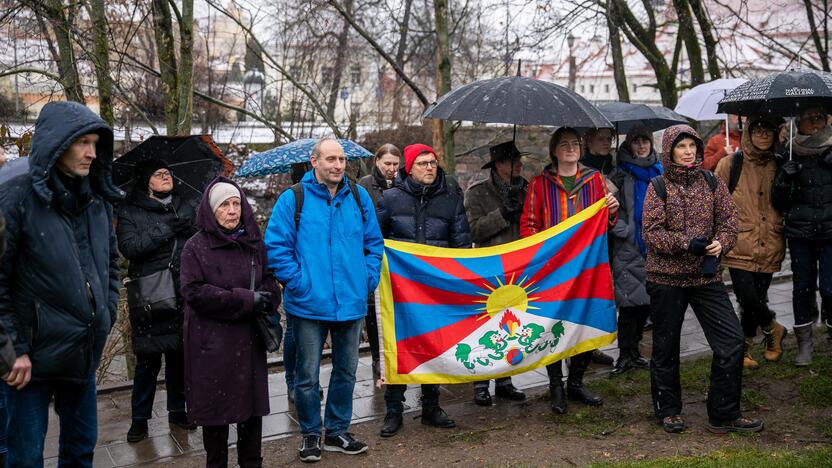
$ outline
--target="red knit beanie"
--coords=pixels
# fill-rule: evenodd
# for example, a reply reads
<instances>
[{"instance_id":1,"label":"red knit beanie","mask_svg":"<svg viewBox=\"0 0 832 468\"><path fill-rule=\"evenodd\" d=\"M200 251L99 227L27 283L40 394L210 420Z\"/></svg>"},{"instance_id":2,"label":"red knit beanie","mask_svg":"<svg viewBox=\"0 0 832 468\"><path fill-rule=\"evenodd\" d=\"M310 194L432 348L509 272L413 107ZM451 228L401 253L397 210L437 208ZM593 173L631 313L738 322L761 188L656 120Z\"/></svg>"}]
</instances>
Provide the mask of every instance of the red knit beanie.
<instances>
[{"instance_id":1,"label":"red knit beanie","mask_svg":"<svg viewBox=\"0 0 832 468\"><path fill-rule=\"evenodd\" d=\"M423 154L433 154L435 157L435 152L430 146L422 144L414 144L405 147L404 149L405 169L406 173L410 174L414 162L417 157Z\"/></svg>"}]
</instances>

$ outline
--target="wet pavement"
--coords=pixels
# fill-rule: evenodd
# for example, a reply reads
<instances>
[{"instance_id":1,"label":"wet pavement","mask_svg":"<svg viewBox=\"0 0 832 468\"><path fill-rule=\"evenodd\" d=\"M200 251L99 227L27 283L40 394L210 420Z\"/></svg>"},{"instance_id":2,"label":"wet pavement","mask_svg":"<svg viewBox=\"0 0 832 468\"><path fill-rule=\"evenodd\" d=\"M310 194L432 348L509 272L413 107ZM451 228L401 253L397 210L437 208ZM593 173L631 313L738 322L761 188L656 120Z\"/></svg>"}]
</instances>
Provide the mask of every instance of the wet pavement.
<instances>
[{"instance_id":1,"label":"wet pavement","mask_svg":"<svg viewBox=\"0 0 832 468\"><path fill-rule=\"evenodd\" d=\"M101 394L98 399L99 438L94 461L95 467L108 467L171 462L184 455L193 455L203 451L200 430L189 432L168 425L165 407L166 393L162 384L157 391L152 418L149 422L150 437L138 443L126 443L126 434L130 426L130 391L123 391ZM263 437L268 440L298 435L299 427L292 407L288 401L283 371L268 375L271 414L263 418ZM376 389L373 384L370 356L361 356L357 372L357 380L354 393L353 424L383 418L384 412L383 390ZM707 342L692 312L688 310L683 327L681 347L682 356L689 358L710 351ZM793 324L791 301L791 281L773 284L769 293L770 305L777 314L779 322L790 328ZM57 443L58 423L55 413L50 411L49 430L45 447L46 467L57 466ZM443 405L472 399L472 387L467 384L441 386ZM522 390L547 385L546 370L541 369L512 377L514 384ZM418 386L411 386L406 393L406 411L415 411L420 392ZM588 373L588 379L606 377L611 367L593 365ZM327 392L330 367L327 363L321 370L321 384ZM648 355L651 343L651 333L647 332L642 343L642 352ZM617 348L608 347L603 349L613 356L617 356ZM236 433L232 426L228 440L236 442Z\"/></svg>"}]
</instances>

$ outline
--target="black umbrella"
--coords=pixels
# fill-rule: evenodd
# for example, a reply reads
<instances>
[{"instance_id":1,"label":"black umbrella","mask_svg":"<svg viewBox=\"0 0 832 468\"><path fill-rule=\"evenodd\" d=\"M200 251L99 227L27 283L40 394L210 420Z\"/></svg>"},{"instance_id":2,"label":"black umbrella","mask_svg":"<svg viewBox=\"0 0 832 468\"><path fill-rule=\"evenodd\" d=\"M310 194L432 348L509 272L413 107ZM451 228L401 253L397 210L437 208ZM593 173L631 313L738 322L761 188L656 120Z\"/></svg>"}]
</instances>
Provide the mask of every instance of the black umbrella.
<instances>
[{"instance_id":1,"label":"black umbrella","mask_svg":"<svg viewBox=\"0 0 832 468\"><path fill-rule=\"evenodd\" d=\"M828 112L832 112L832 74L813 70L807 71L790 71L771 74L762 78L751 80L737 87L723 98L719 103L718 112L732 114L750 116L766 115L781 116L797 116L805 109L816 106L823 106Z\"/></svg>"},{"instance_id":2,"label":"black umbrella","mask_svg":"<svg viewBox=\"0 0 832 468\"><path fill-rule=\"evenodd\" d=\"M177 192L187 197L200 197L205 186L218 175L229 175L233 169L233 164L224 157L209 135L193 136L152 136L113 162L113 182L126 191L131 190L134 182L134 168L139 162L149 159L158 159L163 161L171 168Z\"/></svg>"},{"instance_id":3,"label":"black umbrella","mask_svg":"<svg viewBox=\"0 0 832 468\"><path fill-rule=\"evenodd\" d=\"M548 82L520 76L476 81L455 89L444 95L428 107L422 115L422 119L432 119L525 125L566 126L584 128L612 128L613 126L593 105L576 93L564 87Z\"/></svg>"},{"instance_id":4,"label":"black umbrella","mask_svg":"<svg viewBox=\"0 0 832 468\"><path fill-rule=\"evenodd\" d=\"M687 119L671 110L661 106L649 106L642 104L637 104L621 102L611 102L597 106L602 114L615 125L617 133L625 134L636 125L642 125L646 127L651 131L658 131L677 124L688 123Z\"/></svg>"}]
</instances>

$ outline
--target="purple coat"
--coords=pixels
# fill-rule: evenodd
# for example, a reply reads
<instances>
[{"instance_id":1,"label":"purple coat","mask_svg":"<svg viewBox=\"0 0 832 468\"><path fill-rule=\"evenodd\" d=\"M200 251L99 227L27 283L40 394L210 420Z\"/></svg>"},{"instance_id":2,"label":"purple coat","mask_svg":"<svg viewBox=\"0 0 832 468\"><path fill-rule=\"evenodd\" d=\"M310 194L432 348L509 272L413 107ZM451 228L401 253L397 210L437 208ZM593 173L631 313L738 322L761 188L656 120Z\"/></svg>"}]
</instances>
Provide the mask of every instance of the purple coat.
<instances>
[{"instance_id":1,"label":"purple coat","mask_svg":"<svg viewBox=\"0 0 832 468\"><path fill-rule=\"evenodd\" d=\"M235 240L221 231L208 202L209 188L218 182L235 183L226 178L218 177L207 186L197 214L196 225L201 230L186 243L181 256L181 286L185 307L184 316L185 388L188 416L199 426L238 423L254 417L269 414L266 350L255 328L253 311L254 293L250 288L253 259L255 275L255 290L272 292L275 298L275 307L280 301L280 291L271 272L266 269L266 256L261 233L246 198L242 197L242 221L246 232Z\"/></svg>"}]
</instances>

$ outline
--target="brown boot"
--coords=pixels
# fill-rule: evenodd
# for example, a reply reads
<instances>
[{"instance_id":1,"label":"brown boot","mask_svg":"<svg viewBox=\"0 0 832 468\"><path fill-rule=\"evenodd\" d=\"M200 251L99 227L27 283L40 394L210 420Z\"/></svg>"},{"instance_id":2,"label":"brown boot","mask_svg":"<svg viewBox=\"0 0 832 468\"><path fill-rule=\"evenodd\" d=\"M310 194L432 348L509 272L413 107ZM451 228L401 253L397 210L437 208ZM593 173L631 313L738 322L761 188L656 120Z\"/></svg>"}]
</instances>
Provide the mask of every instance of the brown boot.
<instances>
[{"instance_id":1,"label":"brown boot","mask_svg":"<svg viewBox=\"0 0 832 468\"><path fill-rule=\"evenodd\" d=\"M753 359L750 354L750 350L753 346L753 338L746 338L744 342L744 348L743 367L747 369L759 369L759 363Z\"/></svg>"},{"instance_id":2,"label":"brown boot","mask_svg":"<svg viewBox=\"0 0 832 468\"><path fill-rule=\"evenodd\" d=\"M772 321L771 327L767 330L763 329L763 342L765 347L764 358L766 361L773 362L779 361L782 357L783 353L782 344L783 340L787 334L787 329L782 325L775 321Z\"/></svg>"}]
</instances>

